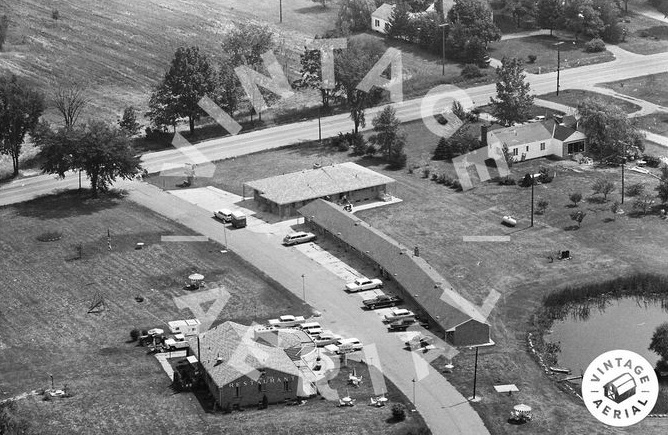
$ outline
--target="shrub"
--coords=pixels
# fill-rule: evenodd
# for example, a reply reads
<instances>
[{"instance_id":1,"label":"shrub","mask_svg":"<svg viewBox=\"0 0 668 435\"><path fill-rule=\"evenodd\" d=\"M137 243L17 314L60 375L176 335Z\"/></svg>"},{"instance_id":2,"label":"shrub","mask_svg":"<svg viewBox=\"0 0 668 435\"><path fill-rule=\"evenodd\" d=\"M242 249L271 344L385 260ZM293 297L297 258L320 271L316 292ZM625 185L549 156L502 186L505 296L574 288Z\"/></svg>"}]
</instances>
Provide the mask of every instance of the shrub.
<instances>
[{"instance_id":1,"label":"shrub","mask_svg":"<svg viewBox=\"0 0 668 435\"><path fill-rule=\"evenodd\" d=\"M133 342L136 341L139 337L140 333L139 329L135 329L137 328L130 330L130 337Z\"/></svg>"},{"instance_id":2,"label":"shrub","mask_svg":"<svg viewBox=\"0 0 668 435\"><path fill-rule=\"evenodd\" d=\"M520 182L520 186L525 187L530 187L534 182L535 181L531 175L532 174L527 173L523 178L521 184Z\"/></svg>"},{"instance_id":3,"label":"shrub","mask_svg":"<svg viewBox=\"0 0 668 435\"><path fill-rule=\"evenodd\" d=\"M605 45L604 41L599 38L595 38L585 44L585 51L590 53L601 52L605 50Z\"/></svg>"},{"instance_id":4,"label":"shrub","mask_svg":"<svg viewBox=\"0 0 668 435\"><path fill-rule=\"evenodd\" d=\"M451 177L447 176L444 173L443 178L442 184L449 187L452 186L452 185L454 181Z\"/></svg>"},{"instance_id":5,"label":"shrub","mask_svg":"<svg viewBox=\"0 0 668 435\"><path fill-rule=\"evenodd\" d=\"M645 188L644 184L640 183L636 183L631 185L626 188L626 194L629 196L638 196L644 193L644 188Z\"/></svg>"},{"instance_id":6,"label":"shrub","mask_svg":"<svg viewBox=\"0 0 668 435\"><path fill-rule=\"evenodd\" d=\"M546 200L539 200L537 204L537 208L536 212L539 214L543 214L546 210L549 204L550 203Z\"/></svg>"},{"instance_id":7,"label":"shrub","mask_svg":"<svg viewBox=\"0 0 668 435\"><path fill-rule=\"evenodd\" d=\"M366 149L365 154L367 156L373 156L377 151L376 147L372 144L369 144Z\"/></svg>"},{"instance_id":8,"label":"shrub","mask_svg":"<svg viewBox=\"0 0 668 435\"><path fill-rule=\"evenodd\" d=\"M404 406L401 404L394 404L392 407L392 418L396 421L404 421L406 418L406 414Z\"/></svg>"},{"instance_id":9,"label":"shrub","mask_svg":"<svg viewBox=\"0 0 668 435\"><path fill-rule=\"evenodd\" d=\"M661 160L657 157L652 155L644 154L642 158L646 163L646 166L656 168L660 166Z\"/></svg>"},{"instance_id":10,"label":"shrub","mask_svg":"<svg viewBox=\"0 0 668 435\"><path fill-rule=\"evenodd\" d=\"M454 100L456 101L453 101L451 109L453 114L463 121L467 118L467 113L464 109L460 102L458 100Z\"/></svg>"},{"instance_id":11,"label":"shrub","mask_svg":"<svg viewBox=\"0 0 668 435\"><path fill-rule=\"evenodd\" d=\"M48 242L60 240L62 237L62 232L60 231L46 231L36 237L38 241L44 242Z\"/></svg>"},{"instance_id":12,"label":"shrub","mask_svg":"<svg viewBox=\"0 0 668 435\"><path fill-rule=\"evenodd\" d=\"M529 54L528 57L528 63L533 64L537 60L537 56L533 54Z\"/></svg>"},{"instance_id":13,"label":"shrub","mask_svg":"<svg viewBox=\"0 0 668 435\"><path fill-rule=\"evenodd\" d=\"M448 178L445 174L440 174L437 179L437 183L446 185L446 180L448 180L449 176ZM451 179L450 182L451 184Z\"/></svg>"},{"instance_id":14,"label":"shrub","mask_svg":"<svg viewBox=\"0 0 668 435\"><path fill-rule=\"evenodd\" d=\"M365 137L360 133L348 133L344 136L349 145L352 149L354 155L363 155L366 151L367 147L367 143Z\"/></svg>"},{"instance_id":15,"label":"shrub","mask_svg":"<svg viewBox=\"0 0 668 435\"><path fill-rule=\"evenodd\" d=\"M480 77L484 75L478 66L473 64L467 64L462 68L461 75L463 77L466 79L470 79Z\"/></svg>"},{"instance_id":16,"label":"shrub","mask_svg":"<svg viewBox=\"0 0 668 435\"><path fill-rule=\"evenodd\" d=\"M513 177L509 176L507 176L500 178L498 181L499 185L516 185L516 181Z\"/></svg>"},{"instance_id":17,"label":"shrub","mask_svg":"<svg viewBox=\"0 0 668 435\"><path fill-rule=\"evenodd\" d=\"M429 178L430 174L430 168L426 167L427 168L423 168L422 173L422 178Z\"/></svg>"},{"instance_id":18,"label":"shrub","mask_svg":"<svg viewBox=\"0 0 668 435\"><path fill-rule=\"evenodd\" d=\"M453 180L451 184L451 187L456 190L461 190L462 188L461 184L459 180Z\"/></svg>"},{"instance_id":19,"label":"shrub","mask_svg":"<svg viewBox=\"0 0 668 435\"><path fill-rule=\"evenodd\" d=\"M59 13L60 12L56 9L53 9L51 15L53 20L58 20L60 16Z\"/></svg>"},{"instance_id":20,"label":"shrub","mask_svg":"<svg viewBox=\"0 0 668 435\"><path fill-rule=\"evenodd\" d=\"M437 180L438 182L439 175L436 173L432 173L431 176L431 180L436 182Z\"/></svg>"},{"instance_id":21,"label":"shrub","mask_svg":"<svg viewBox=\"0 0 668 435\"><path fill-rule=\"evenodd\" d=\"M407 162L407 155L403 152L402 152L398 155L394 155L391 161L390 162L390 168L393 169L400 169L405 167Z\"/></svg>"},{"instance_id":22,"label":"shrub","mask_svg":"<svg viewBox=\"0 0 668 435\"><path fill-rule=\"evenodd\" d=\"M571 202L573 202L576 207L578 204L582 199L582 194L578 192L576 192L571 194L570 194L569 198Z\"/></svg>"},{"instance_id":23,"label":"shrub","mask_svg":"<svg viewBox=\"0 0 668 435\"><path fill-rule=\"evenodd\" d=\"M539 170L540 174L538 178L538 181L545 184L546 183L550 183L553 179L554 177L550 175L547 168L541 167Z\"/></svg>"}]
</instances>

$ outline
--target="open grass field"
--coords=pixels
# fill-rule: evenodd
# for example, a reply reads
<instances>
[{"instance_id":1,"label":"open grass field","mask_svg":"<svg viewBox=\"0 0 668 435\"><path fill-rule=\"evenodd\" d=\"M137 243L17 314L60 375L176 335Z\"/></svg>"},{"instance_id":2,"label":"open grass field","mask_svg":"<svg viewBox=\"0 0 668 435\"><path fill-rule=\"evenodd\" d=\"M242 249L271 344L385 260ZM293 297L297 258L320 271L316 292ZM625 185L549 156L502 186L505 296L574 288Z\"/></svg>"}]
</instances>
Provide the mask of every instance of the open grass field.
<instances>
[{"instance_id":1,"label":"open grass field","mask_svg":"<svg viewBox=\"0 0 668 435\"><path fill-rule=\"evenodd\" d=\"M391 193L404 201L395 205L357 212L358 216L407 246L419 246L421 255L438 270L442 270L458 292L479 305L493 288L502 295L490 318L496 346L480 351L477 392L484 400L476 406L492 434L529 433L572 434L589 433L662 433L663 420L649 419L623 432L601 426L572 394L563 391L543 373L527 351L525 338L530 316L547 293L563 286L594 282L638 271L663 273L668 249L663 242L668 236L668 224L655 214L635 215L632 209L633 197L626 197L623 216L614 216L609 209L613 201L619 200L620 168L594 168L567 161L538 160L515 164L511 175L517 179L546 165L557 176L552 183L535 186L535 200L545 199L550 203L544 215L535 215L535 226L530 228L530 189L485 183L468 192L458 192L422 177L422 169L428 166L431 172L456 175L450 163L429 160L438 138L417 123L403 125L408 135L406 151L415 170L388 171L379 159L359 159L325 148L303 144L217 163L221 176L216 185L239 192L244 181L311 167L315 161L325 164L353 160L398 180ZM447 376L465 396L472 393L473 352L464 350L454 360L455 372ZM528 425L517 427L506 422L513 405L522 401L534 407L536 419ZM605 203L592 195L591 184L599 176L613 180L617 187ZM626 170L626 184L644 183L646 192L653 193L656 179ZM510 242L463 242L463 236L510 236ZM509 397L495 392L492 385L515 383L521 391ZM565 248L571 251L574 260L549 262L548 257ZM520 222L515 229L501 226L501 216L514 215ZM587 213L580 229L569 217L574 210L581 210ZM572 192L581 192L585 199L575 209L568 198Z\"/></svg>"},{"instance_id":2,"label":"open grass field","mask_svg":"<svg viewBox=\"0 0 668 435\"><path fill-rule=\"evenodd\" d=\"M612 89L619 93L664 106L668 106L668 72L664 73L643 76L630 79L613 82L603 83L602 86Z\"/></svg>"},{"instance_id":3,"label":"open grass field","mask_svg":"<svg viewBox=\"0 0 668 435\"><path fill-rule=\"evenodd\" d=\"M7 42L0 56L0 70L24 76L48 93L57 86L75 81L87 87L87 94L92 99L83 116L114 120L121 115L124 106L133 105L143 112L146 107L151 89L162 77L168 67L174 52L180 46L200 46L203 51L215 58L220 49L218 36L234 22L247 19L269 25L276 34L274 39L278 46L275 51L292 72L298 68L298 53L302 50L306 40L331 28L339 6L335 1L326 8L309 0L294 0L283 2L283 24L279 23L279 2L274 2L270 5L260 0L239 0L187 2L176 0L154 0L135 2L112 0L103 3L88 1L46 3L36 0L0 3L0 14L7 14L10 20ZM52 9L58 9L59 20L52 19ZM54 119L53 111L48 114Z\"/></svg>"},{"instance_id":4,"label":"open grass field","mask_svg":"<svg viewBox=\"0 0 668 435\"><path fill-rule=\"evenodd\" d=\"M615 105L619 107L628 114L635 112L641 109L640 106L624 100L607 95L585 90L573 89L568 89L564 90L560 90L559 96L554 92L537 96L537 98L559 103L572 107L577 107L579 103L588 98L594 98L604 102L607 105Z\"/></svg>"},{"instance_id":5,"label":"open grass field","mask_svg":"<svg viewBox=\"0 0 668 435\"><path fill-rule=\"evenodd\" d=\"M607 50L600 53L588 53L584 51L584 42L562 39L555 36L540 35L522 38L512 39L491 43L489 52L491 57L501 60L504 57L514 57L524 61L525 70L530 73L547 72L556 71L557 65L557 48L554 44L561 41L565 42L560 46L561 68L567 68L612 61L615 56ZM528 58L531 54L536 55L538 59L532 64L528 63Z\"/></svg>"},{"instance_id":6,"label":"open grass field","mask_svg":"<svg viewBox=\"0 0 668 435\"><path fill-rule=\"evenodd\" d=\"M645 129L657 134L661 134L665 135L668 134L668 113L656 113L637 118L636 119L640 128ZM664 153L668 151L664 149Z\"/></svg>"},{"instance_id":7,"label":"open grass field","mask_svg":"<svg viewBox=\"0 0 668 435\"><path fill-rule=\"evenodd\" d=\"M191 393L175 394L169 387L170 381L153 356L146 355L146 349L128 341L131 328L166 327L165 321L192 317L190 310L177 308L173 298L193 293L182 289L187 276L195 270L205 275L207 290L222 286L231 296L215 322L231 320L246 324L288 313L309 315L310 311L298 298L276 285L230 252L221 254L222 247L212 242L160 242L163 235L192 235L191 231L118 197L90 201L72 194L44 198L0 209L3 224L0 234L2 250L0 285L3 302L0 311L0 400L31 390L50 387L49 373L53 375L56 389L66 384L73 394L72 398L44 401L39 397L17 401L17 414L29 420L33 433L235 433L256 434L277 433L288 428L294 433L311 434L314 428L326 422L328 433L405 433L423 427L419 416L395 425L388 425L389 410L360 406L340 411L329 401L312 400L300 407L271 406L267 411L250 411L228 415L208 412ZM88 313L90 305L101 296L107 308L99 314ZM61 239L42 243L37 238L47 232L60 233ZM390 386L390 400L405 403L407 399ZM107 230L111 232L112 250L107 245ZM135 243L145 242L144 249L134 250ZM79 244L82 248L82 259L76 260ZM329 419L329 415L341 413L341 418ZM210 303L203 300L202 308L206 310ZM135 296L143 296L143 302L136 302Z\"/></svg>"},{"instance_id":8,"label":"open grass field","mask_svg":"<svg viewBox=\"0 0 668 435\"><path fill-rule=\"evenodd\" d=\"M633 11L633 5L629 4L629 14L624 17L625 21L622 25L626 27L628 31L625 41L617 44L619 47L631 52L641 54L653 54L668 51L668 26L661 22L654 19Z\"/></svg>"}]
</instances>

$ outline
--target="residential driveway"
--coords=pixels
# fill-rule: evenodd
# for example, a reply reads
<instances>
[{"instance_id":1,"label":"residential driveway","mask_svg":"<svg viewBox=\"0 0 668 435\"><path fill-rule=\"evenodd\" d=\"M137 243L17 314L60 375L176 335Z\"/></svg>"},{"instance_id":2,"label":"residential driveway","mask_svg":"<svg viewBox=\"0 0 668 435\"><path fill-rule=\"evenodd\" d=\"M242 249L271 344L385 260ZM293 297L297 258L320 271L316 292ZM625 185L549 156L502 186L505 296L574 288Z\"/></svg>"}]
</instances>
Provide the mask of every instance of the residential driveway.
<instances>
[{"instance_id":1,"label":"residential driveway","mask_svg":"<svg viewBox=\"0 0 668 435\"><path fill-rule=\"evenodd\" d=\"M434 434L484 434L489 433L478 415L463 396L440 374L431 367L421 353L404 350L402 341L410 337L411 333L400 334L388 332L380 318L381 312L365 311L360 308L361 294L346 294L343 290L346 280L303 253L308 247L285 247L280 244L281 235L276 232L257 232L251 227L227 232L234 235L228 239L230 249L253 264L273 279L301 298L303 293L302 284L302 273L304 277L306 301L323 315L317 320L325 327L345 336L359 338L365 345L365 353L367 362L381 368L384 374L410 399L413 395L413 379L416 379L415 388L416 405ZM212 218L210 207L202 208L145 183L123 183L123 187L128 190L130 199L186 226L220 243L224 243L222 224ZM430 351L424 356L431 358Z\"/></svg>"}]
</instances>

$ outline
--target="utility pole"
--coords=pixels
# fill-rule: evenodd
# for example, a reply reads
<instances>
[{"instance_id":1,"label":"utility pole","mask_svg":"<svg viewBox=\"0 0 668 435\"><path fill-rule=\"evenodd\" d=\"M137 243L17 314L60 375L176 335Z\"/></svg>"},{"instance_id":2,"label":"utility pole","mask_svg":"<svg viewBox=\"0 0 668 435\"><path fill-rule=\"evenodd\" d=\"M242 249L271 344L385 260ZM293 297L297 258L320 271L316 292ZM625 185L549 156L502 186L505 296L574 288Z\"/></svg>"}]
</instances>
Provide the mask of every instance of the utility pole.
<instances>
[{"instance_id":1,"label":"utility pole","mask_svg":"<svg viewBox=\"0 0 668 435\"><path fill-rule=\"evenodd\" d=\"M448 23L444 23L439 25L442 29L442 74L444 77L445 73L445 43L446 41L445 36L445 32L446 28L450 25Z\"/></svg>"},{"instance_id":2,"label":"utility pole","mask_svg":"<svg viewBox=\"0 0 668 435\"><path fill-rule=\"evenodd\" d=\"M477 346L475 347L476 351L475 355L474 372L473 391L472 401L475 401L476 397L476 389L477 373L477 369L478 353L479 347Z\"/></svg>"},{"instance_id":3,"label":"utility pole","mask_svg":"<svg viewBox=\"0 0 668 435\"><path fill-rule=\"evenodd\" d=\"M279 23L282 23L282 0L279 0Z\"/></svg>"},{"instance_id":4,"label":"utility pole","mask_svg":"<svg viewBox=\"0 0 668 435\"><path fill-rule=\"evenodd\" d=\"M319 139L319 145L322 145L322 141L321 124L321 110L319 106L318 111L318 121Z\"/></svg>"},{"instance_id":5,"label":"utility pole","mask_svg":"<svg viewBox=\"0 0 668 435\"><path fill-rule=\"evenodd\" d=\"M624 181L625 181L624 177L626 157L626 145L627 144L623 143L622 168L621 189L621 204L624 204Z\"/></svg>"},{"instance_id":6,"label":"utility pole","mask_svg":"<svg viewBox=\"0 0 668 435\"><path fill-rule=\"evenodd\" d=\"M560 47L563 43L563 41L553 44L557 46L558 59L557 66L557 77L556 92L556 96L560 95L559 94L560 84Z\"/></svg>"},{"instance_id":7,"label":"utility pole","mask_svg":"<svg viewBox=\"0 0 668 435\"><path fill-rule=\"evenodd\" d=\"M306 302L305 295L305 274L302 274L301 276L302 280L303 296L303 301Z\"/></svg>"},{"instance_id":8,"label":"utility pole","mask_svg":"<svg viewBox=\"0 0 668 435\"><path fill-rule=\"evenodd\" d=\"M533 227L534 225L534 174L531 174L531 225L529 226ZM476 349L476 361L477 359L477 347Z\"/></svg>"}]
</instances>

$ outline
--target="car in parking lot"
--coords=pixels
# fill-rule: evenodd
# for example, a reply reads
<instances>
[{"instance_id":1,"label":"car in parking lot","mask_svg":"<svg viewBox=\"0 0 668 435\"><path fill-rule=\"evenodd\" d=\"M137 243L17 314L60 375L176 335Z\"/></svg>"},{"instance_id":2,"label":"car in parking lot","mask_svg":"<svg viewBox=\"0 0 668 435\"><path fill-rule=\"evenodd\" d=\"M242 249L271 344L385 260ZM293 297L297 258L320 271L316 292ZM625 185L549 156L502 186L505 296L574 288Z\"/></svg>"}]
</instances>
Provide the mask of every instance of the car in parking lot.
<instances>
[{"instance_id":1,"label":"car in parking lot","mask_svg":"<svg viewBox=\"0 0 668 435\"><path fill-rule=\"evenodd\" d=\"M336 334L329 330L324 330L318 337L314 338L314 342L317 347L323 347L331 344L335 344L344 337Z\"/></svg>"},{"instance_id":2,"label":"car in parking lot","mask_svg":"<svg viewBox=\"0 0 668 435\"><path fill-rule=\"evenodd\" d=\"M370 279L365 277L361 277L356 279L352 282L346 284L346 291L351 292L357 292L366 290L370 290L378 288L382 288L383 282L379 279Z\"/></svg>"},{"instance_id":3,"label":"car in parking lot","mask_svg":"<svg viewBox=\"0 0 668 435\"><path fill-rule=\"evenodd\" d=\"M313 337L315 336L319 336L323 331L321 325L317 322L305 322L307 323L302 323L299 325L297 327L308 334Z\"/></svg>"},{"instance_id":4,"label":"car in parking lot","mask_svg":"<svg viewBox=\"0 0 668 435\"><path fill-rule=\"evenodd\" d=\"M310 242L317 238L315 234L308 232L297 232L286 235L283 240L283 245L287 246Z\"/></svg>"},{"instance_id":5,"label":"car in parking lot","mask_svg":"<svg viewBox=\"0 0 668 435\"><path fill-rule=\"evenodd\" d=\"M384 316L384 322L394 322L400 320L406 321L407 320L415 320L415 314L411 311L406 309L400 308L392 308L390 312Z\"/></svg>"},{"instance_id":6,"label":"car in parking lot","mask_svg":"<svg viewBox=\"0 0 668 435\"><path fill-rule=\"evenodd\" d=\"M356 338L349 338L345 339L337 340L336 344L332 344L325 346L325 349L331 352L338 354L347 353L362 350L363 346L361 342Z\"/></svg>"},{"instance_id":7,"label":"car in parking lot","mask_svg":"<svg viewBox=\"0 0 668 435\"><path fill-rule=\"evenodd\" d=\"M226 209L220 209L216 211L214 211L214 216L224 222L227 223L231 222L232 216L233 211Z\"/></svg>"}]
</instances>

